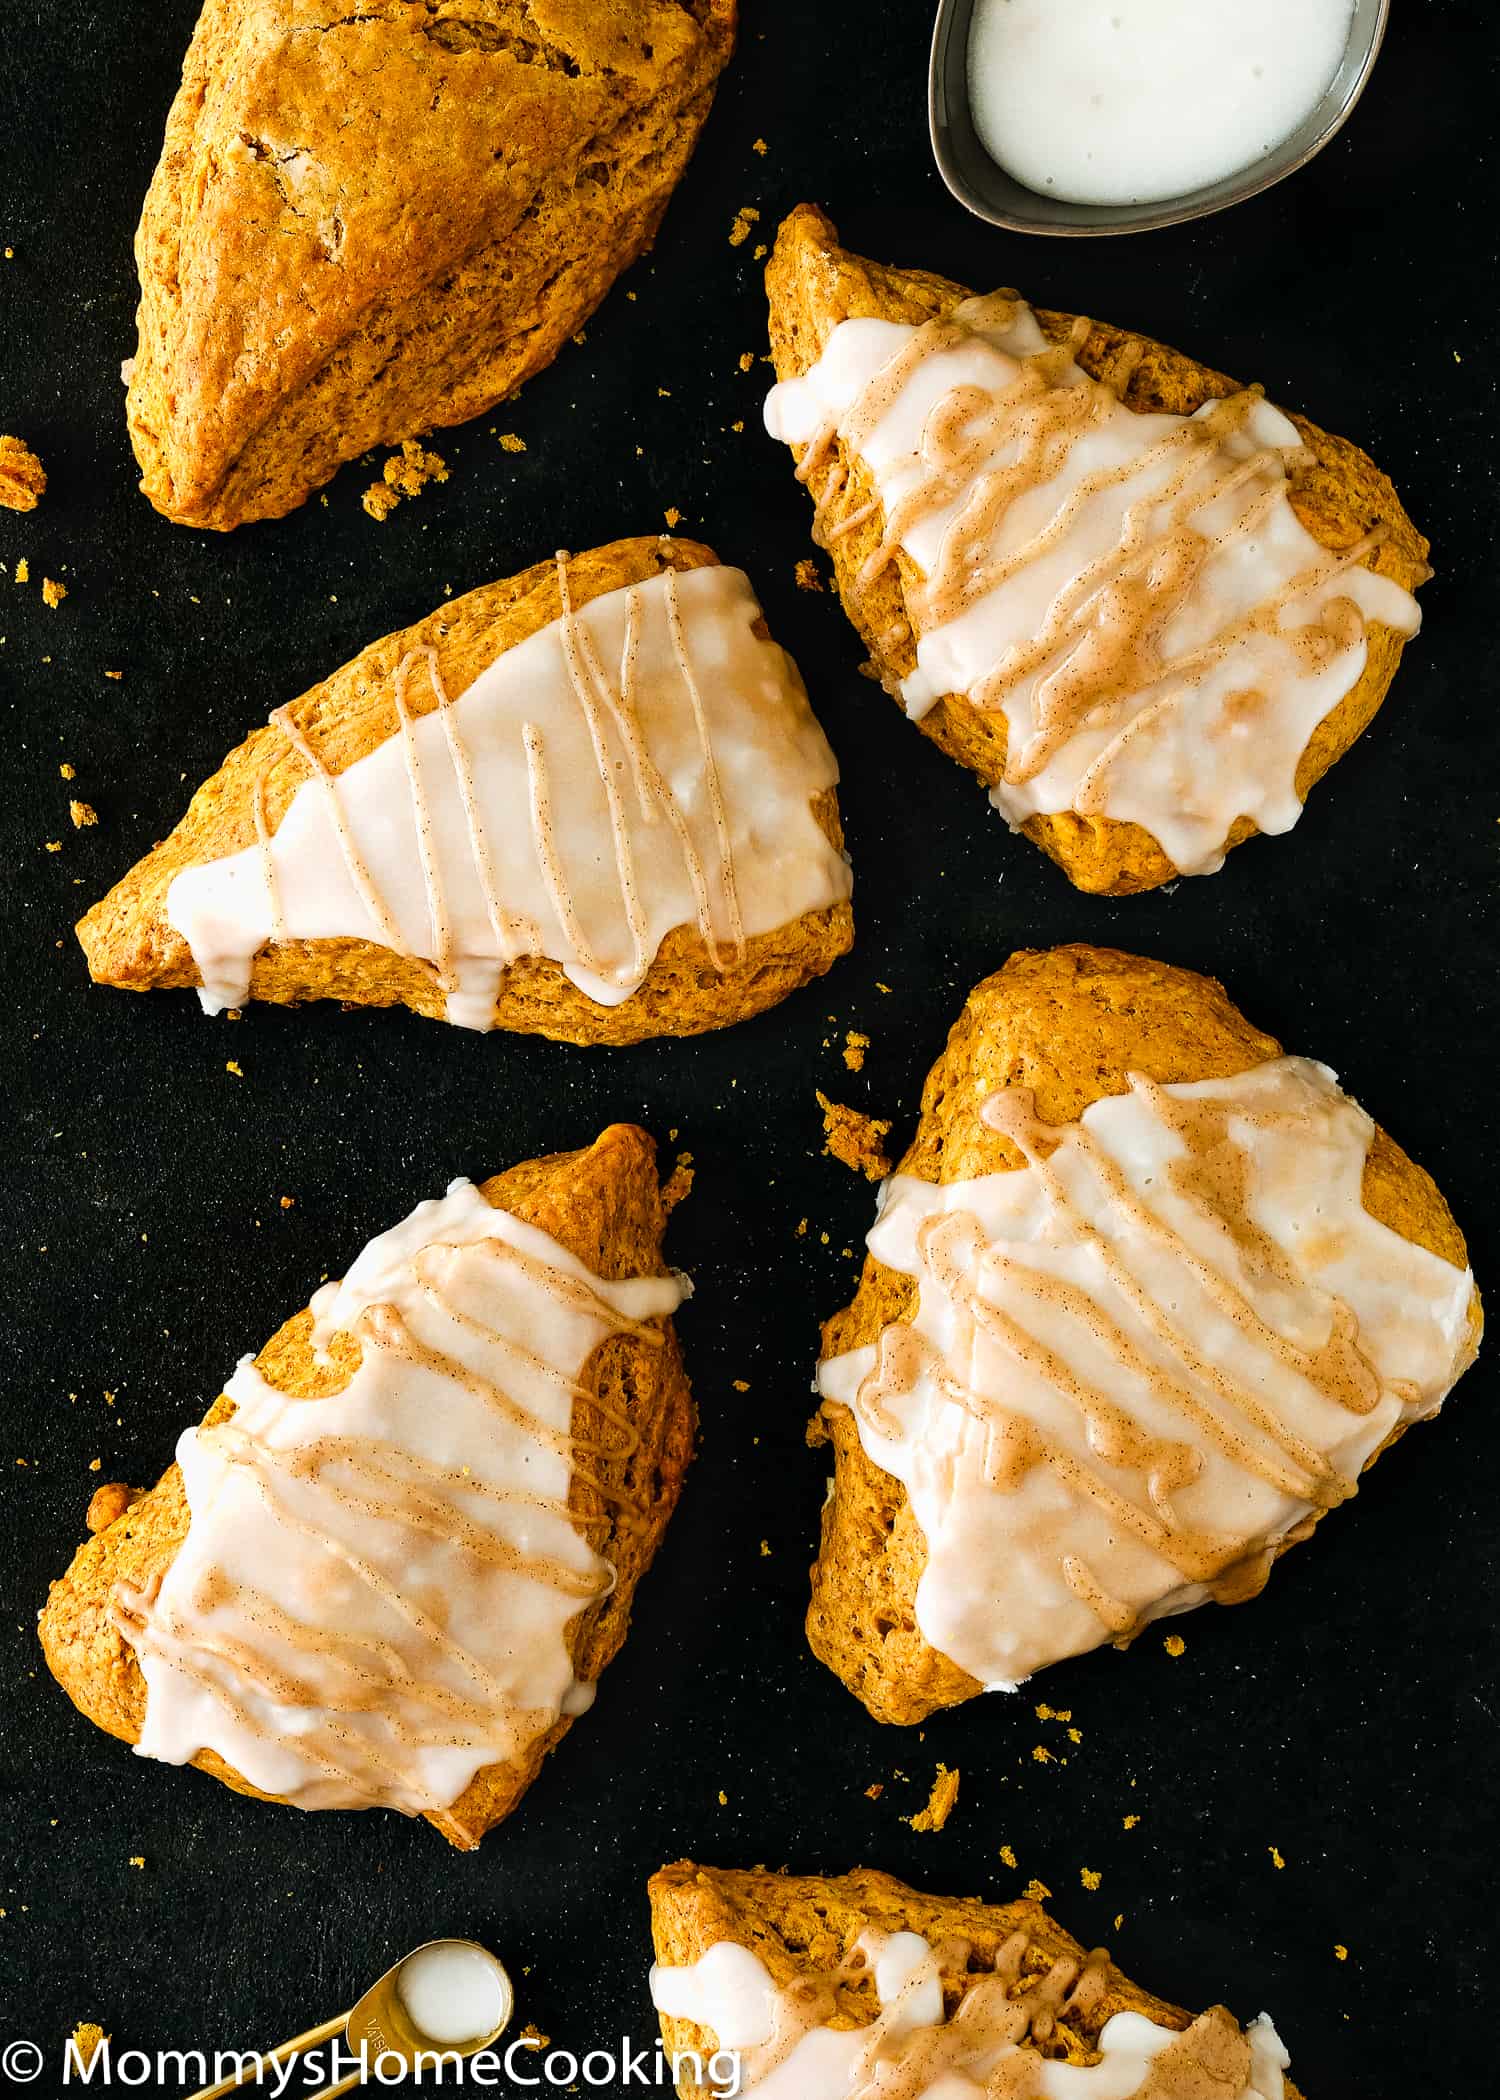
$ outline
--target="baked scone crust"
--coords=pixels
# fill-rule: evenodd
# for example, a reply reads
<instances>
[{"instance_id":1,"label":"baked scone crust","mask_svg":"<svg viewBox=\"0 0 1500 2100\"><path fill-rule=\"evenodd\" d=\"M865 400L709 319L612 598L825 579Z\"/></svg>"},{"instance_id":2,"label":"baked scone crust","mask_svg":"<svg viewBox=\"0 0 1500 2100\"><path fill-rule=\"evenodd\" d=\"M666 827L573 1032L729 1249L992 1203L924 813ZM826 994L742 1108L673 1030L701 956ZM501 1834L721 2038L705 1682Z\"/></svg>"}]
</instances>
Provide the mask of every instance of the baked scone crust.
<instances>
[{"instance_id":1,"label":"baked scone crust","mask_svg":"<svg viewBox=\"0 0 1500 2100\"><path fill-rule=\"evenodd\" d=\"M829 218L815 206L803 203L782 223L767 268L771 347L778 379L800 376L816 362L834 329L845 319L873 317L917 325L950 314L972 292L932 273L890 267L845 251ZM1411 590L1428 576L1428 544L1408 518L1389 480L1358 447L1291 413L1313 463L1290 470L1288 499L1304 527L1327 549L1345 550L1378 524L1387 534L1367 565ZM829 551L842 603L887 684L908 675L915 665L915 644L880 645L899 621L911 628L905 592L917 573L904 551L864 591L857 588L858 571L881 540L885 516L868 473L839 441L809 478L813 496L841 469L852 477L832 521L873 502L872 516L835 540ZM1179 873L1155 839L1139 825L1066 812L1029 817L1021 827L1083 891L1123 895L1159 886ZM1207 401L1237 392L1240 383L1132 330L1094 321L1076 362L1091 376L1107 378L1122 352L1141 353L1121 399L1134 411L1192 414ZM1395 674L1405 639L1382 623L1371 622L1366 667L1350 691L1316 728L1296 769L1296 790L1302 799L1374 718ZM1004 776L1007 728L1002 711L980 709L960 694L940 698L916 726L990 787ZM1050 341L1066 340L1076 317L1038 308L1035 316ZM1240 816L1227 835L1230 847L1255 834L1256 824Z\"/></svg>"},{"instance_id":2,"label":"baked scone crust","mask_svg":"<svg viewBox=\"0 0 1500 2100\"><path fill-rule=\"evenodd\" d=\"M695 924L670 931L638 990L617 1007L600 1006L576 987L557 962L525 956L503 972L493 1025L577 1044L623 1045L662 1035L686 1036L731 1024L772 1006L847 952L853 940L852 909L846 900L747 940L743 960L720 973ZM273 833L307 772L280 732L268 727L253 732L196 793L182 821L77 924L93 980L131 990L185 988L200 982L187 942L166 920L166 895L174 876L188 867L255 844L255 783L265 767L265 818ZM291 704L287 712L333 775L339 774L395 732L394 668L410 650L434 647L445 689L457 697L499 655L560 616L556 564L546 562L445 604L411 627L383 638ZM253 961L250 997L284 1004L325 997L363 1005L404 1005L428 1017L442 1018L446 999L433 966L363 940L339 939L268 944ZM567 571L575 605L672 568L682 573L718 561L709 548L690 541L640 536L572 557ZM830 789L815 800L816 818L836 848L843 846L836 796ZM426 679L413 682L408 704L418 717L437 705Z\"/></svg>"},{"instance_id":3,"label":"baked scone crust","mask_svg":"<svg viewBox=\"0 0 1500 2100\"><path fill-rule=\"evenodd\" d=\"M135 240L141 299L126 413L146 495L168 518L218 530L287 513L360 452L481 414L549 362L604 297L619 272L647 248L692 151L734 41L737 0L370 0L355 11L308 0L204 0Z\"/></svg>"},{"instance_id":4,"label":"baked scone crust","mask_svg":"<svg viewBox=\"0 0 1500 2100\"><path fill-rule=\"evenodd\" d=\"M622 1522L622 1497L605 1500L596 1487L575 1476L569 1502L599 1550L619 1571L613 1592L571 1621L567 1636L577 1678L592 1682L617 1652L626 1634L635 1589L660 1544L692 1454L697 1416L670 1321L661 1347L653 1347L626 1333L609 1337L588 1357L579 1382L635 1427L641 1440L629 1458L595 1458L605 1482L646 1515L643 1523ZM66 1573L51 1586L38 1626L47 1667L79 1709L98 1726L128 1742L138 1742L145 1713L146 1685L133 1650L114 1626L108 1600L117 1581L142 1589L167 1568L188 1533L189 1515L179 1467L174 1463L154 1486L79 1549ZM651 1138L634 1125L609 1126L589 1148L522 1162L480 1185L485 1199L548 1234L605 1280L669 1274L661 1249L665 1226ZM572 1721L563 1716L521 1758L482 1769L449 1811L425 1818L457 1845L454 1821L478 1838L513 1810ZM358 1344L340 1339L334 1368L320 1369L312 1353L309 1309L287 1321L254 1360L272 1386L305 1399L341 1387L358 1363ZM601 1449L609 1434L604 1414L580 1401L574 1414L574 1433ZM239 1792L270 1800L208 1750L192 1762ZM235 1412L233 1402L222 1394L204 1419L214 1424Z\"/></svg>"},{"instance_id":5,"label":"baked scone crust","mask_svg":"<svg viewBox=\"0 0 1500 2100\"><path fill-rule=\"evenodd\" d=\"M648 1883L656 1959L663 1964L690 1965L721 1940L753 1950L779 1988L808 1971L834 1971L865 1929L918 1932L937 1950L944 1941L968 1941L981 1967L991 1966L997 1949L1014 1933L1024 1929L1033 1944L1023 1973L1037 1975L1062 1958L1083 1962L1089 1952L1031 1899L997 1905L970 1898L927 1895L875 1870L861 1869L840 1877L792 1876L765 1871L706 1868L684 1861L662 1868ZM1184 2031L1194 2015L1142 1989L1110 1962L1098 2003L1083 2020L1058 2022L1056 2055L1074 2064L1088 2061L1103 2025L1118 2011L1137 2011L1158 2025ZM869 2023L878 2009L869 1973L841 1987L835 2026L848 2028ZM713 2052L714 2038L691 2022L663 2014L662 2031L669 2051ZM971 1968L943 1968L945 2004L950 2015L973 1974ZM1288 2100L1300 2100L1296 2087L1287 2081Z\"/></svg>"},{"instance_id":6,"label":"baked scone crust","mask_svg":"<svg viewBox=\"0 0 1500 2100\"><path fill-rule=\"evenodd\" d=\"M1131 1070L1164 1084L1228 1077L1282 1054L1280 1045L1241 1016L1216 980L1121 952L1077 945L1017 954L972 992L924 1086L919 1130L896 1171L940 1184L1020 1167L1020 1152L980 1119L984 1099L1006 1085L1034 1088L1037 1116L1052 1125L1075 1121L1092 1100L1125 1091ZM808 1440L833 1446L833 1490L825 1510L807 1625L810 1646L879 1720L909 1725L979 1694L982 1685L925 1641L916 1624L915 1595L926 1561L926 1545L902 1484L868 1458L849 1408L828 1400L813 1419ZM1462 1268L1468 1263L1464 1239L1436 1183L1378 1128L1362 1177L1364 1209L1403 1237ZM867 1255L855 1299L823 1326L825 1358L874 1342L886 1324L912 1319L918 1298L914 1281ZM1476 1346L1482 1315L1476 1291L1469 1311Z\"/></svg>"}]
</instances>

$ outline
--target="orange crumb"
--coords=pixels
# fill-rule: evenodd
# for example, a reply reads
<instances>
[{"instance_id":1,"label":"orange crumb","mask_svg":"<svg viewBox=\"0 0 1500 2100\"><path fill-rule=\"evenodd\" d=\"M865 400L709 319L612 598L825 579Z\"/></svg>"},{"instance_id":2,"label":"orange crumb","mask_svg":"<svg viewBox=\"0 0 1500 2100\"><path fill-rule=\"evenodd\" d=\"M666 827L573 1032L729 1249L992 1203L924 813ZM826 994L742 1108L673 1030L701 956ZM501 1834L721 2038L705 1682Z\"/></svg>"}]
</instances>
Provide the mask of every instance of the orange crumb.
<instances>
[{"instance_id":1,"label":"orange crumb","mask_svg":"<svg viewBox=\"0 0 1500 2100\"><path fill-rule=\"evenodd\" d=\"M11 435L0 435L0 506L18 512L31 512L48 486L46 474L40 461L23 440Z\"/></svg>"},{"instance_id":2,"label":"orange crumb","mask_svg":"<svg viewBox=\"0 0 1500 2100\"><path fill-rule=\"evenodd\" d=\"M824 592L825 586L815 560L809 556L796 561L795 570L795 580L799 588L811 592Z\"/></svg>"},{"instance_id":3,"label":"orange crumb","mask_svg":"<svg viewBox=\"0 0 1500 2100\"><path fill-rule=\"evenodd\" d=\"M1275 1867L1279 1870L1284 1869L1286 1861L1275 1844L1268 1847L1269 1854Z\"/></svg>"},{"instance_id":4,"label":"orange crumb","mask_svg":"<svg viewBox=\"0 0 1500 2100\"><path fill-rule=\"evenodd\" d=\"M740 1393L746 1393L751 1389L749 1380L736 1379L732 1381L733 1389Z\"/></svg>"},{"instance_id":5,"label":"orange crumb","mask_svg":"<svg viewBox=\"0 0 1500 2100\"><path fill-rule=\"evenodd\" d=\"M227 1060L225 1069L230 1075L238 1077L243 1076L242 1068L237 1060Z\"/></svg>"},{"instance_id":6,"label":"orange crumb","mask_svg":"<svg viewBox=\"0 0 1500 2100\"><path fill-rule=\"evenodd\" d=\"M765 156L768 151L767 141L763 138L758 138L753 142L752 149L758 155Z\"/></svg>"},{"instance_id":7,"label":"orange crumb","mask_svg":"<svg viewBox=\"0 0 1500 2100\"><path fill-rule=\"evenodd\" d=\"M1335 1943L1334 1950L1335 1958L1341 1962L1347 1961L1349 1957L1348 1947L1340 1943Z\"/></svg>"},{"instance_id":8,"label":"orange crumb","mask_svg":"<svg viewBox=\"0 0 1500 2100\"><path fill-rule=\"evenodd\" d=\"M102 1469L102 1460L98 1457L96 1457L89 1462L89 1470L96 1473Z\"/></svg>"},{"instance_id":9,"label":"orange crumb","mask_svg":"<svg viewBox=\"0 0 1500 2100\"><path fill-rule=\"evenodd\" d=\"M939 1763L927 1806L910 1817L904 1819L916 1833L941 1831L949 1819L957 1800L960 1782L960 1770Z\"/></svg>"},{"instance_id":10,"label":"orange crumb","mask_svg":"<svg viewBox=\"0 0 1500 2100\"><path fill-rule=\"evenodd\" d=\"M62 779L66 781L72 781L76 776L76 769L71 762L62 762L59 767L59 772Z\"/></svg>"},{"instance_id":11,"label":"orange crumb","mask_svg":"<svg viewBox=\"0 0 1500 2100\"><path fill-rule=\"evenodd\" d=\"M1023 1893L1026 1898L1033 1901L1043 1902L1051 1897L1052 1892L1048 1886L1038 1878L1034 1877L1028 1883Z\"/></svg>"},{"instance_id":12,"label":"orange crumb","mask_svg":"<svg viewBox=\"0 0 1500 2100\"><path fill-rule=\"evenodd\" d=\"M884 1783L877 1782L872 1784L864 1790L867 1798L873 1801L878 1800L884 1792Z\"/></svg>"},{"instance_id":13,"label":"orange crumb","mask_svg":"<svg viewBox=\"0 0 1500 2100\"><path fill-rule=\"evenodd\" d=\"M19 584L28 583L30 574L28 558L22 556L17 561L14 573L14 581Z\"/></svg>"},{"instance_id":14,"label":"orange crumb","mask_svg":"<svg viewBox=\"0 0 1500 2100\"><path fill-rule=\"evenodd\" d=\"M719 1805L724 1806L728 1805L728 1797L726 1792L721 1789L718 1794Z\"/></svg>"},{"instance_id":15,"label":"orange crumb","mask_svg":"<svg viewBox=\"0 0 1500 2100\"><path fill-rule=\"evenodd\" d=\"M1124 1830L1129 1831L1138 1826L1141 1817L1137 1814L1131 1814L1124 1817L1123 1822Z\"/></svg>"},{"instance_id":16,"label":"orange crumb","mask_svg":"<svg viewBox=\"0 0 1500 2100\"><path fill-rule=\"evenodd\" d=\"M1043 1721L1055 1721L1064 1723L1072 1721L1072 1711L1053 1708L1046 1703L1039 1703L1035 1708L1036 1717Z\"/></svg>"},{"instance_id":17,"label":"orange crumb","mask_svg":"<svg viewBox=\"0 0 1500 2100\"><path fill-rule=\"evenodd\" d=\"M525 441L516 433L501 433L499 443L502 449L508 453L517 454L524 452L527 448Z\"/></svg>"},{"instance_id":18,"label":"orange crumb","mask_svg":"<svg viewBox=\"0 0 1500 2100\"><path fill-rule=\"evenodd\" d=\"M56 609L67 595L67 587L57 580L43 576L41 593L44 602L50 609Z\"/></svg>"},{"instance_id":19,"label":"orange crumb","mask_svg":"<svg viewBox=\"0 0 1500 2100\"><path fill-rule=\"evenodd\" d=\"M50 840L45 842L45 850L52 854L61 851L62 841L60 840Z\"/></svg>"},{"instance_id":20,"label":"orange crumb","mask_svg":"<svg viewBox=\"0 0 1500 2100\"><path fill-rule=\"evenodd\" d=\"M693 1155L689 1152L683 1152L678 1155L672 1173L662 1188L661 1199L665 1211L669 1212L690 1194L694 1179Z\"/></svg>"},{"instance_id":21,"label":"orange crumb","mask_svg":"<svg viewBox=\"0 0 1500 2100\"><path fill-rule=\"evenodd\" d=\"M108 2038L97 2023L81 2022L74 2027L71 2039L74 2054L80 2066L86 2071L98 2050Z\"/></svg>"},{"instance_id":22,"label":"orange crumb","mask_svg":"<svg viewBox=\"0 0 1500 2100\"><path fill-rule=\"evenodd\" d=\"M107 669L103 674L106 679L117 682L122 680L124 676L123 671Z\"/></svg>"},{"instance_id":23,"label":"orange crumb","mask_svg":"<svg viewBox=\"0 0 1500 2100\"><path fill-rule=\"evenodd\" d=\"M361 502L365 512L378 522L384 522L400 503L400 496L382 482L375 482L362 493Z\"/></svg>"},{"instance_id":24,"label":"orange crumb","mask_svg":"<svg viewBox=\"0 0 1500 2100\"><path fill-rule=\"evenodd\" d=\"M1081 1868L1080 1873L1081 1883L1085 1889L1092 1892L1098 1890L1102 1881L1102 1873L1098 1870L1087 1868Z\"/></svg>"},{"instance_id":25,"label":"orange crumb","mask_svg":"<svg viewBox=\"0 0 1500 2100\"><path fill-rule=\"evenodd\" d=\"M69 803L69 814L75 828L80 829L95 826L98 822L97 813L89 803L76 799L71 799Z\"/></svg>"},{"instance_id":26,"label":"orange crumb","mask_svg":"<svg viewBox=\"0 0 1500 2100\"><path fill-rule=\"evenodd\" d=\"M131 1867L139 1869L144 1869L146 1862L145 1857L140 1855L134 1855L129 1857L128 1863Z\"/></svg>"},{"instance_id":27,"label":"orange crumb","mask_svg":"<svg viewBox=\"0 0 1500 2100\"><path fill-rule=\"evenodd\" d=\"M279 1200L280 1209L288 1210L294 1207L296 1199L292 1196L288 1195L282 1195Z\"/></svg>"},{"instance_id":28,"label":"orange crumb","mask_svg":"<svg viewBox=\"0 0 1500 2100\"><path fill-rule=\"evenodd\" d=\"M1163 1645L1167 1654L1175 1659L1184 1654L1186 1644L1182 1636L1175 1634L1165 1637Z\"/></svg>"},{"instance_id":29,"label":"orange crumb","mask_svg":"<svg viewBox=\"0 0 1500 2100\"><path fill-rule=\"evenodd\" d=\"M820 1090L814 1092L823 1114L825 1141L824 1151L853 1171L862 1172L869 1180L881 1180L891 1172L891 1164L882 1142L891 1129L891 1120L874 1118L846 1105L833 1102Z\"/></svg>"},{"instance_id":30,"label":"orange crumb","mask_svg":"<svg viewBox=\"0 0 1500 2100\"><path fill-rule=\"evenodd\" d=\"M757 208L744 206L736 214L729 236L729 244L736 247L742 245L748 238L754 224L759 220L760 214Z\"/></svg>"},{"instance_id":31,"label":"orange crumb","mask_svg":"<svg viewBox=\"0 0 1500 2100\"><path fill-rule=\"evenodd\" d=\"M748 351L740 355L738 362L741 372L748 372L752 369L754 362L754 353ZM18 576L18 580L25 579Z\"/></svg>"},{"instance_id":32,"label":"orange crumb","mask_svg":"<svg viewBox=\"0 0 1500 2100\"><path fill-rule=\"evenodd\" d=\"M761 1557L772 1557L772 1550L767 1540L763 1539L760 1542L760 1553Z\"/></svg>"},{"instance_id":33,"label":"orange crumb","mask_svg":"<svg viewBox=\"0 0 1500 2100\"><path fill-rule=\"evenodd\" d=\"M675 529L681 522L682 514L677 507L671 506L663 513L669 529Z\"/></svg>"},{"instance_id":34,"label":"orange crumb","mask_svg":"<svg viewBox=\"0 0 1500 2100\"><path fill-rule=\"evenodd\" d=\"M1004 1844L999 1849L999 1855L1004 1865L1013 1870L1017 1868L1017 1862L1013 1847L1008 1844Z\"/></svg>"},{"instance_id":35,"label":"orange crumb","mask_svg":"<svg viewBox=\"0 0 1500 2100\"><path fill-rule=\"evenodd\" d=\"M843 1054L844 1063L849 1070L856 1072L863 1070L866 1053L870 1045L870 1037L866 1033L851 1030L847 1032Z\"/></svg>"}]
</instances>

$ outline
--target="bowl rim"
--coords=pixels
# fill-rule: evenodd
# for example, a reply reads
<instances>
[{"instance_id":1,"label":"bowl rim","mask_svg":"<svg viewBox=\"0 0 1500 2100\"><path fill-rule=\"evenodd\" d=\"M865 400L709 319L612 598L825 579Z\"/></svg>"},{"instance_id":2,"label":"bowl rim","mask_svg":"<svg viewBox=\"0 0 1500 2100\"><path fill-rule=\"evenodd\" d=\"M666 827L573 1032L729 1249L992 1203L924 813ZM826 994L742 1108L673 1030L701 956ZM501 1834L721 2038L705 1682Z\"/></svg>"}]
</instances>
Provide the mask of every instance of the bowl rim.
<instances>
[{"instance_id":1,"label":"bowl rim","mask_svg":"<svg viewBox=\"0 0 1500 2100\"><path fill-rule=\"evenodd\" d=\"M939 173L949 192L974 215L1006 231L1055 238L1103 238L1159 230L1211 216L1269 190L1307 165L1344 127L1362 97L1384 42L1392 0L1373 0L1374 13L1361 60L1338 101L1311 140L1289 157L1278 148L1247 166L1240 175L1142 207L1077 205L1079 212L1120 214L1106 222L1047 220L1002 207L978 190L961 165L954 146L948 94L949 54L955 35L963 33L965 48L963 108L973 131L967 88L967 32L978 0L939 0L929 54L927 107L930 141ZM1047 201L997 165L975 133L975 146L991 167L1022 196ZM1346 63L1359 27L1359 0L1353 0ZM1323 99L1328 100L1339 80L1337 72Z\"/></svg>"}]
</instances>

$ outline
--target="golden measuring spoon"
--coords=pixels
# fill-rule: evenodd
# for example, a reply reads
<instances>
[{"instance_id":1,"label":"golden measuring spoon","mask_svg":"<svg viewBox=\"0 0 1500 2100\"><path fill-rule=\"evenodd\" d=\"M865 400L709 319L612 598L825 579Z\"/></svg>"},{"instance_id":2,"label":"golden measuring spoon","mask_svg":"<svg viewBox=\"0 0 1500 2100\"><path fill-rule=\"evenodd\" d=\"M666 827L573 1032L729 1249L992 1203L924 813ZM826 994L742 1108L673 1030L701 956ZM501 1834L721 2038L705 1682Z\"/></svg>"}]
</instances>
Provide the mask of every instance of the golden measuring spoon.
<instances>
[{"instance_id":1,"label":"golden measuring spoon","mask_svg":"<svg viewBox=\"0 0 1500 2100\"><path fill-rule=\"evenodd\" d=\"M474 1941L445 1938L424 1943L397 1962L349 2010L253 2058L241 2074L200 2090L189 2100L219 2100L284 2060L342 2035L351 2053L363 2051L370 2066L381 2056L414 2070L419 2052L430 2060L434 2052L465 2059L494 2044L504 2032L514 2012L514 1991L506 1969L494 1954ZM441 2006L442 1987L434 1982L445 1961L451 1973L462 1967L470 1980L489 1993L485 2011L500 2014L486 2033L449 2039L462 2020L454 2009ZM365 2075L363 2068L311 2095L309 2100L333 2100L360 2085ZM428 2034L419 2024L408 1998L429 2025L444 2027L443 2035Z\"/></svg>"}]
</instances>

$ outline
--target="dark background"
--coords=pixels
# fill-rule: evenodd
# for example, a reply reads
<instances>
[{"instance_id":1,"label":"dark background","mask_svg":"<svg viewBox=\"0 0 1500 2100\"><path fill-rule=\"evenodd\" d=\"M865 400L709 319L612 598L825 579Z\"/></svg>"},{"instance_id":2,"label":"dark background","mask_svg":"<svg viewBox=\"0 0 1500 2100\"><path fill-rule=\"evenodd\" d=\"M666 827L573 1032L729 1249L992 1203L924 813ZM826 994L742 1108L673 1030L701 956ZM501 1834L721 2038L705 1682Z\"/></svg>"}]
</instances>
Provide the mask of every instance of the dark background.
<instances>
[{"instance_id":1,"label":"dark background","mask_svg":"<svg viewBox=\"0 0 1500 2100\"><path fill-rule=\"evenodd\" d=\"M1496 42L1488 6L1402 4L1365 102L1321 159L1273 193L1197 226L1122 241L1026 242L967 220L930 167L923 110L928 8L844 0L748 7L742 46L656 249L519 402L436 440L453 476L379 526L361 512L362 463L291 519L215 537L166 525L136 492L116 370L134 346L131 237L196 2L10 7L0 55L0 423L37 446L52 484L34 516L0 515L0 694L6 738L5 1087L13 1145L1 1196L8 1366L4 1451L0 2030L57 2048L76 2020L99 2019L122 2047L263 2045L347 2004L394 1956L433 1933L480 1936L515 1966L521 2016L575 2049L651 2034L644 1876L676 1856L837 1872L863 1861L935 1889L1007 1898L1040 1876L1062 1921L1170 1998L1274 2012L1311 2100L1475 2099L1495 2066L1497 1435L1492 1355L1248 1607L1178 1620L1187 1653L1169 1659L1159 1630L906 1733L879 1728L807 1651L800 1628L825 1467L802 1447L819 1318L847 1298L874 1192L823 1157L815 1086L912 1126L921 1080L968 988L1016 947L1083 937L1217 973L1253 1020L1324 1061L1439 1179L1468 1235L1482 1286L1500 1277L1495 1191L1496 737L1492 122ZM668 1244L698 1286L680 1324L702 1415L701 1454L619 1663L518 1814L470 1858L387 1814L301 1817L131 1754L78 1717L42 1669L32 1620L101 1480L153 1481L232 1366L376 1233L449 1180L588 1139L611 1117L638 1118L698 1168ZM809 505L760 425L766 323L755 243L803 196L826 203L852 246L1154 332L1367 445L1435 543L1424 625L1381 716L1287 838L1243 846L1220 875L1118 903L1079 896L856 669L861 652L834 599L795 588ZM445 1029L401 1013L252 1009L238 1026L204 1021L189 994L138 998L90 987L70 924L180 813L189 791L252 725L380 634L551 551L660 527L665 508L751 574L840 754L860 932L854 956L777 1011L717 1037L611 1053ZM961 1801L943 1834L911 1833L939 1757L963 1770ZM874 1038L860 1077L838 1055L846 1027ZM98 829L72 830L70 793L98 807ZM761 213L751 242L727 243L744 205ZM41 604L44 573L69 586L59 611ZM1070 1708L1079 1743L1034 1709Z\"/></svg>"}]
</instances>

